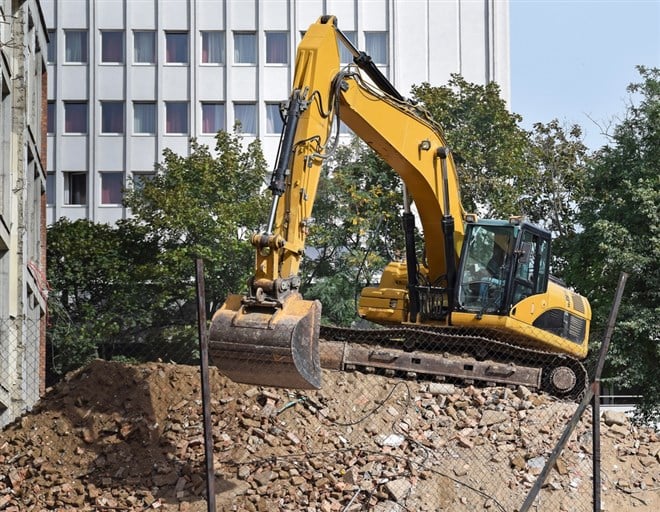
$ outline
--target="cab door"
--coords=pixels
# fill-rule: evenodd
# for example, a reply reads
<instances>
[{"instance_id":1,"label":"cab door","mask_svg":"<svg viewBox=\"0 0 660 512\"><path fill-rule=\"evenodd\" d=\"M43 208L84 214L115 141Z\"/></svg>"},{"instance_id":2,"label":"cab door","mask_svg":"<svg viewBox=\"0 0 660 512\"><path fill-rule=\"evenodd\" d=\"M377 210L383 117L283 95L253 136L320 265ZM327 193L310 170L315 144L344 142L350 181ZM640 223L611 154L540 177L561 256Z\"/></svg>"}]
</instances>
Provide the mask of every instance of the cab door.
<instances>
[{"instance_id":1,"label":"cab door","mask_svg":"<svg viewBox=\"0 0 660 512\"><path fill-rule=\"evenodd\" d=\"M523 225L518 237L515 253L515 269L513 275L512 300L510 304L514 305L529 296L546 292L548 283L550 251L550 233L528 225Z\"/></svg>"}]
</instances>

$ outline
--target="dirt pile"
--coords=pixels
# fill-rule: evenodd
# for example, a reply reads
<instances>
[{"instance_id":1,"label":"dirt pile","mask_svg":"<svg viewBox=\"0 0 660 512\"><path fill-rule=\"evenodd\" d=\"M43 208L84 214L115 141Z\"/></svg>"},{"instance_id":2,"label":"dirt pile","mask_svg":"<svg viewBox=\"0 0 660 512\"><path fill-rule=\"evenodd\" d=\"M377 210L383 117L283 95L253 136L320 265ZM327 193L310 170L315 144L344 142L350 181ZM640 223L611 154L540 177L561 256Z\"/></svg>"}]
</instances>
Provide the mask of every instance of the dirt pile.
<instances>
[{"instance_id":1,"label":"dirt pile","mask_svg":"<svg viewBox=\"0 0 660 512\"><path fill-rule=\"evenodd\" d=\"M270 511L274 510L347 511L515 510L521 504L576 406L524 389L457 387L450 384L408 382L372 375L325 372L323 390L297 395L281 390L234 384L213 370L211 380L217 501L220 510ZM0 510L206 510L204 452L199 374L198 368L158 363L136 366L96 361L54 386L33 411L0 432ZM605 510L660 510L660 439L652 431L636 428L614 413L602 425L603 504ZM550 476L537 502L538 510L591 510L591 424L585 417Z\"/></svg>"}]
</instances>

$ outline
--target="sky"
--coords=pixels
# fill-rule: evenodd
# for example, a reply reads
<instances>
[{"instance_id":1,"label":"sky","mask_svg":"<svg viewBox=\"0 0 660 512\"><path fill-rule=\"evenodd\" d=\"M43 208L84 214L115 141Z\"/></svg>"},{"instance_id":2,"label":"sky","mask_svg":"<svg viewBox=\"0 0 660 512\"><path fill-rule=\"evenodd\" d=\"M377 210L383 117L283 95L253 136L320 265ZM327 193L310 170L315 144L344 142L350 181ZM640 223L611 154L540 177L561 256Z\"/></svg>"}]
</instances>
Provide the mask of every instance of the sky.
<instances>
[{"instance_id":1,"label":"sky","mask_svg":"<svg viewBox=\"0 0 660 512\"><path fill-rule=\"evenodd\" d=\"M614 126L623 115L630 98L626 88L629 84L639 82L640 76L634 66L660 67L660 0L510 0L511 110L523 117L523 128L530 129L535 122L548 122L555 118L566 126L577 124L582 126L585 144L594 151L608 142L599 126Z\"/></svg>"}]
</instances>

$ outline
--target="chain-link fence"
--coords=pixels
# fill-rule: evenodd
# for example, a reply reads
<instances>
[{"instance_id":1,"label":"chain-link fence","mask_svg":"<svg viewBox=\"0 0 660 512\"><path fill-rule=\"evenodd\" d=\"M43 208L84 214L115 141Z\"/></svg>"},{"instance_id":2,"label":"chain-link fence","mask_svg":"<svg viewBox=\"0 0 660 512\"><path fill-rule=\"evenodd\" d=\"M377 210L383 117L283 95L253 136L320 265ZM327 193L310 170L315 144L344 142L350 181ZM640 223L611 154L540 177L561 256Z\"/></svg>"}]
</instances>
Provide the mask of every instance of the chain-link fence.
<instances>
[{"instance_id":1,"label":"chain-link fence","mask_svg":"<svg viewBox=\"0 0 660 512\"><path fill-rule=\"evenodd\" d=\"M537 348L520 349L521 337L481 328L443 331L428 328L351 330L323 327L320 334L321 388L302 390L235 383L212 366L210 399L217 510L256 511L286 510L319 511L428 511L519 510L572 417L589 378L580 365ZM0 434L0 491L0 506L87 510L116 509L206 510L201 384L198 367L173 363L176 356L170 343L166 361L137 364L140 350L137 346L130 365L123 361L127 348L123 347L122 362L96 361L66 376L32 412ZM616 418L603 427L603 503L619 509L654 510L652 491L658 480L657 439ZM542 511L588 511L593 509L591 412L588 407L530 509ZM257 380L278 368L246 346L246 357L224 360L216 351L212 362L230 370L233 361ZM181 351L189 359L191 349L187 343ZM28 439L42 440L38 449Z\"/></svg>"},{"instance_id":2,"label":"chain-link fence","mask_svg":"<svg viewBox=\"0 0 660 512\"><path fill-rule=\"evenodd\" d=\"M4 426L33 406L38 400L43 387L44 375L43 352L43 337L41 320L35 320L23 318L13 318L0 321L0 428Z\"/></svg>"},{"instance_id":3,"label":"chain-link fence","mask_svg":"<svg viewBox=\"0 0 660 512\"><path fill-rule=\"evenodd\" d=\"M518 510L572 415L587 378L579 365L574 366L577 389L563 392L571 398L551 396L552 382L542 374L567 367L564 359L539 351L521 351L515 338L492 341L493 332L479 329L456 331L451 336L421 329L361 331L321 328L322 364L349 371L323 370L321 390L289 392L280 389L232 385L219 400L237 400L241 405L222 432L231 439L233 448L224 450L218 457L220 474L242 476L249 486L231 499L237 511L263 503L286 510L453 510ZM590 417L584 417L536 502L536 510L592 510ZM267 364L254 360L254 374L272 371ZM525 383L506 384L521 378Z\"/></svg>"}]
</instances>

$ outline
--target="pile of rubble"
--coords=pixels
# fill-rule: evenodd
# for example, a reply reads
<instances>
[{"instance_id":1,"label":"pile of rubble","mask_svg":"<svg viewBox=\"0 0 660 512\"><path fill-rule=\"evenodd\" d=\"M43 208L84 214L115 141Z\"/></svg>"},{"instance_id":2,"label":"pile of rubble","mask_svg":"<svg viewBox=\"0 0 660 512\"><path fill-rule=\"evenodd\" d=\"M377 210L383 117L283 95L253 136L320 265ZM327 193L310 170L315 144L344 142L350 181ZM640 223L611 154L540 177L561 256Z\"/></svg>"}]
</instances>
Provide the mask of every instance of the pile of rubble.
<instances>
[{"instance_id":1,"label":"pile of rubble","mask_svg":"<svg viewBox=\"0 0 660 512\"><path fill-rule=\"evenodd\" d=\"M238 385L211 371L216 500L220 510L261 511L283 510L340 512L355 511L515 510L521 505L576 407L572 405L525 389L458 387L451 384L404 381L373 375L325 372L322 390L297 394L277 389ZM0 510L206 510L206 487L199 372L195 367L156 363L136 366L96 361L57 384L32 412L0 432ZM623 415L607 414L601 428L603 499L604 510L660 510L660 439L654 431L633 427ZM592 443L590 418L585 416L551 473L536 503L539 510L591 510Z\"/></svg>"}]
</instances>

